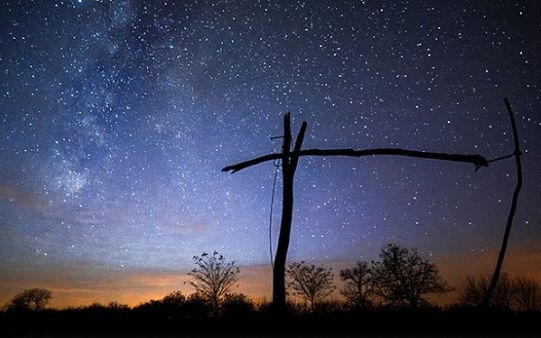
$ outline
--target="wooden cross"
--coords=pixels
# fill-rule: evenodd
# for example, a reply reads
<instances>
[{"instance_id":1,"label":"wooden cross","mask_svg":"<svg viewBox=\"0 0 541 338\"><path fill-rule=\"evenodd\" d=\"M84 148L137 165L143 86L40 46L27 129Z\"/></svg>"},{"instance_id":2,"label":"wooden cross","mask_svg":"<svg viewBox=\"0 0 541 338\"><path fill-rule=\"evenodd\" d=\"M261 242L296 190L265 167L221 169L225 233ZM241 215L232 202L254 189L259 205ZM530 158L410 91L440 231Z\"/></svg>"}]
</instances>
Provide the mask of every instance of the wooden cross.
<instances>
[{"instance_id":1,"label":"wooden cross","mask_svg":"<svg viewBox=\"0 0 541 338\"><path fill-rule=\"evenodd\" d=\"M483 166L488 166L488 161L480 155L460 154L453 154L410 150L398 148L381 148L360 150L351 148L341 149L302 149L307 123L303 121L292 151L291 146L292 141L290 115L286 113L284 117L284 130L282 152L268 154L246 161L224 167L222 171L234 173L248 167L268 161L281 160L282 164L283 194L282 213L278 243L274 261L273 280L272 307L280 314L285 308L286 302L285 279L285 267L290 238L293 209L293 190L294 176L300 156L343 156L358 157L380 155L393 155L471 163L475 165L476 170Z\"/></svg>"}]
</instances>

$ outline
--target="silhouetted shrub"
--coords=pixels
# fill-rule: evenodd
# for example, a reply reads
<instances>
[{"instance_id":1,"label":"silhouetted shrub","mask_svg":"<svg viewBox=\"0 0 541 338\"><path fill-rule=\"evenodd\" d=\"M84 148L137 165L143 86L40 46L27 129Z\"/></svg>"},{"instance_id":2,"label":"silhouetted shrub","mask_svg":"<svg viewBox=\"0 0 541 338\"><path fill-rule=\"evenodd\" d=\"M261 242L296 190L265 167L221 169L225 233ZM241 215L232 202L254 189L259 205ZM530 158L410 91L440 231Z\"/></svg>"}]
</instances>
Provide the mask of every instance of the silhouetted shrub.
<instances>
[{"instance_id":1,"label":"silhouetted shrub","mask_svg":"<svg viewBox=\"0 0 541 338\"><path fill-rule=\"evenodd\" d=\"M227 317L247 317L253 315L255 310L255 306L253 302L245 295L240 293L231 293L226 295L222 301L221 306L221 312L222 316Z\"/></svg>"},{"instance_id":2,"label":"silhouetted shrub","mask_svg":"<svg viewBox=\"0 0 541 338\"><path fill-rule=\"evenodd\" d=\"M43 310L49 302L52 297L52 292L49 290L41 288L34 288L30 289L26 289L20 293L15 296L8 305L7 308L8 311L36 311Z\"/></svg>"}]
</instances>

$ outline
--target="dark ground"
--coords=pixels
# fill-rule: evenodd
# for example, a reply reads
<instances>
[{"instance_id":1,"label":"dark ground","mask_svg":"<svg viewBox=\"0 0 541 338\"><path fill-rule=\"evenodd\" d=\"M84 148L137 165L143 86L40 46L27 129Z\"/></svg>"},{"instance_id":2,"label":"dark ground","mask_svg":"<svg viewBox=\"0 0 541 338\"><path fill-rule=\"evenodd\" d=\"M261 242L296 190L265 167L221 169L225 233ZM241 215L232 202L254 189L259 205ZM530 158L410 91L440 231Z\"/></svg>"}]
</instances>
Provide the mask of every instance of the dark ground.
<instances>
[{"instance_id":1,"label":"dark ground","mask_svg":"<svg viewBox=\"0 0 541 338\"><path fill-rule=\"evenodd\" d=\"M225 318L177 318L174 313L157 315L148 313L136 313L132 311L112 311L92 312L47 310L36 312L26 312L0 313L0 336L7 337L182 337L365 337L541 337L541 313L527 313L501 312L481 313L473 311L444 312L438 311L387 311L346 313L304 316L300 315L279 318L258 314Z\"/></svg>"}]
</instances>

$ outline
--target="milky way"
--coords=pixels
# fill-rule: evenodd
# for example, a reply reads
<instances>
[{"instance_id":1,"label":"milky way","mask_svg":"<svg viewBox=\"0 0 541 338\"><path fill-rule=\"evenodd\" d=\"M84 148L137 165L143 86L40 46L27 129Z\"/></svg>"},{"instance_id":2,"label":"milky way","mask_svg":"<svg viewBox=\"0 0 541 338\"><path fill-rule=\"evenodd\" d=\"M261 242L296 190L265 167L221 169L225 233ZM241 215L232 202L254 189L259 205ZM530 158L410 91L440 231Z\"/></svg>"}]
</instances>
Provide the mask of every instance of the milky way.
<instances>
[{"instance_id":1,"label":"milky way","mask_svg":"<svg viewBox=\"0 0 541 338\"><path fill-rule=\"evenodd\" d=\"M233 174L220 171L225 166L281 149L282 115L291 111L294 134L305 120L308 124L304 148L400 148L452 153L479 154L490 160L513 152L511 128L503 99L508 97L515 112L523 151L524 185L511 238L512 248L539 248L541 237L541 209L535 204L541 193L541 114L540 64L541 5L534 1L151 1L80 1L3 1L0 10L0 254L0 288L33 275L53 274L56 268L188 271L192 266L192 256L215 249L242 265L269 264L269 240L276 245L281 203L281 178L278 174L271 229L269 224L275 168L270 161ZM387 156L365 158L302 157L296 174L294 216L289 259L323 263L375 258L384 243L397 242L439 259L498 250L516 178L513 160L499 161L477 171L470 164Z\"/></svg>"}]
</instances>

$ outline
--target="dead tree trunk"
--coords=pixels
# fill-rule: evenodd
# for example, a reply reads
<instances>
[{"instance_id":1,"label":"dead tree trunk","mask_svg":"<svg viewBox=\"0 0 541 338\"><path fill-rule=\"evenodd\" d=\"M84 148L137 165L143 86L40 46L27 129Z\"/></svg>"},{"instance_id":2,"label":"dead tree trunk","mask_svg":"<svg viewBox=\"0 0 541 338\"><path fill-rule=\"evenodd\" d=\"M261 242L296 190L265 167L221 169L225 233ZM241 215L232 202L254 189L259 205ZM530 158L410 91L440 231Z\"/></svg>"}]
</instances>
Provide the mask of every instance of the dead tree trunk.
<instances>
[{"instance_id":1,"label":"dead tree trunk","mask_svg":"<svg viewBox=\"0 0 541 338\"><path fill-rule=\"evenodd\" d=\"M282 214L278 244L274 263L273 276L273 308L282 309L285 307L286 294L285 285L285 268L290 239L291 228L293 212L293 204L294 198L293 194L294 176L298 162L299 154L303 141L307 125L304 121L297 136L293 152L292 154L290 153L291 139L292 141L291 130L290 116L288 112L284 117L284 138L282 150L283 199Z\"/></svg>"}]
</instances>

